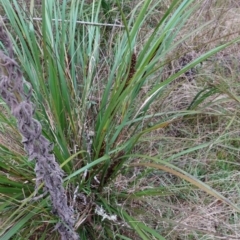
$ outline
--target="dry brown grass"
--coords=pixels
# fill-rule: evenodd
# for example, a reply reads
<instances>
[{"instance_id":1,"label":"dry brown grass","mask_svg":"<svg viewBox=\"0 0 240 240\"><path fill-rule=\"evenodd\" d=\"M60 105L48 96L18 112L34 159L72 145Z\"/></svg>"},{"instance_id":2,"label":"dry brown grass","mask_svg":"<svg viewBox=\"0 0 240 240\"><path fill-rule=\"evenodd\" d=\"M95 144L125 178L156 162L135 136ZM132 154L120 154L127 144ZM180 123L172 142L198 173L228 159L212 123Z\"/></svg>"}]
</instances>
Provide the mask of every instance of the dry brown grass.
<instances>
[{"instance_id":1,"label":"dry brown grass","mask_svg":"<svg viewBox=\"0 0 240 240\"><path fill-rule=\"evenodd\" d=\"M21 136L17 130L16 125L14 127L14 123L11 128L10 126L5 124L6 125L1 124L0 135L0 145L4 146L5 148L9 149L17 154L21 155L25 155L25 154L22 143L21 142ZM0 105L0 110L1 114L0 115L0 120L3 116L3 118L11 119L9 111L2 105Z\"/></svg>"},{"instance_id":2,"label":"dry brown grass","mask_svg":"<svg viewBox=\"0 0 240 240\"><path fill-rule=\"evenodd\" d=\"M219 93L206 99L197 109L204 109L203 114L199 114L186 119L181 119L173 124L146 137L142 144L151 156L158 155L162 160L173 154L196 145L213 141L213 145L175 159L173 163L205 182L238 205L240 204L238 182L240 177L239 150L240 103L236 97L240 92L239 64L240 57L239 44L235 44L202 63L197 74L190 78L186 75L171 84L165 96L160 97L158 103L152 106L152 113L184 110L189 106L193 99L204 87L213 86L219 89ZM131 204L132 212L140 220L156 229L169 240L198 239L240 239L239 221L240 215L218 200L211 197L201 191L191 187L179 179L165 173L154 172L135 186L139 190L144 190L148 187L163 187L163 196L145 198L140 201L132 200ZM191 38L187 40L175 51L169 53L169 64L161 76L163 80L170 74L175 72L180 67L179 58L189 52L196 57L221 44L229 41L239 36L240 10L240 4L236 1L200 1L201 6L189 20L179 36L183 36L196 29L204 23L210 22L206 27L196 32ZM165 0L162 8L156 9L156 15L152 18L157 22L161 15L161 10L169 4ZM147 37L143 32L141 42L145 41ZM146 92L151 88L146 86L142 92ZM139 212L139 204L144 210Z\"/></svg>"}]
</instances>

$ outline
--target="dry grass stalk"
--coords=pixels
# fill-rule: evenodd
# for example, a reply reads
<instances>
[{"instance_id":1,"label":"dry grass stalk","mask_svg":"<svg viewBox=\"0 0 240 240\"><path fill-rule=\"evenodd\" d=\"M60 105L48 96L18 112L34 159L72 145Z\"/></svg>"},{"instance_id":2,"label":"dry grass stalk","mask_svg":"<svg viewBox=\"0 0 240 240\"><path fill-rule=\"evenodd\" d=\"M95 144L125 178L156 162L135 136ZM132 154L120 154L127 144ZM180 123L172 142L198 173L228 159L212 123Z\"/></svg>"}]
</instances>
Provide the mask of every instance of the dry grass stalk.
<instances>
[{"instance_id":1,"label":"dry grass stalk","mask_svg":"<svg viewBox=\"0 0 240 240\"><path fill-rule=\"evenodd\" d=\"M74 213L72 208L68 206L66 193L62 185L63 181L62 178L64 174L57 162L56 163L55 157L51 152L53 149L53 144L48 141L42 134L42 125L35 119L33 117L34 112L33 105L30 100L31 95L31 91L26 95L23 88L23 77L19 66L14 59L13 49L12 44L3 26L0 26L0 39L5 47L8 56L2 51L0 51L1 67L2 68L0 84L0 93L2 98L10 108L12 113L16 118L18 122L18 127L23 139L24 148L28 155L30 160L36 160L35 170L36 176L36 187L39 187L41 183L44 183L45 189L50 195L53 207L53 212L61 218L61 223L58 223L56 227L61 235L62 240L76 240L80 237L75 233L74 228L75 219L73 218Z\"/></svg>"}]
</instances>

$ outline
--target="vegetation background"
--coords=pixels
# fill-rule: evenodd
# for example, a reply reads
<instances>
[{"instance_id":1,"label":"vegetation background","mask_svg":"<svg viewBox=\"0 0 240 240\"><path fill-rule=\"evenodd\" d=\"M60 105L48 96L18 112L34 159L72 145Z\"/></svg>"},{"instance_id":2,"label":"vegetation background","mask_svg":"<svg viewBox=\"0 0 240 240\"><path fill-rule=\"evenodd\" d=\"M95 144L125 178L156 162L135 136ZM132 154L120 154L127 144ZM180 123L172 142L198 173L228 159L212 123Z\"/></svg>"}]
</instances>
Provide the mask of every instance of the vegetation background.
<instances>
[{"instance_id":1,"label":"vegetation background","mask_svg":"<svg viewBox=\"0 0 240 240\"><path fill-rule=\"evenodd\" d=\"M76 230L82 239L170 239L174 240L193 239L240 239L239 158L240 89L239 80L239 42L240 5L237 1L211 0L166 0L123 1L109 0L62 0L34 1L0 0L2 19L9 33L14 46L16 58L24 74L25 87L29 90L29 82L33 88L33 101L36 107L35 116L42 125L44 135L55 144L53 152L65 173L64 185L69 203L75 210ZM16 121L5 103L1 100L0 133L0 239L59 239L58 231L53 231L59 219L52 214L49 195L32 202L35 189L34 161L29 161L23 148ZM44 192L41 188L36 190L40 194Z\"/></svg>"}]
</instances>

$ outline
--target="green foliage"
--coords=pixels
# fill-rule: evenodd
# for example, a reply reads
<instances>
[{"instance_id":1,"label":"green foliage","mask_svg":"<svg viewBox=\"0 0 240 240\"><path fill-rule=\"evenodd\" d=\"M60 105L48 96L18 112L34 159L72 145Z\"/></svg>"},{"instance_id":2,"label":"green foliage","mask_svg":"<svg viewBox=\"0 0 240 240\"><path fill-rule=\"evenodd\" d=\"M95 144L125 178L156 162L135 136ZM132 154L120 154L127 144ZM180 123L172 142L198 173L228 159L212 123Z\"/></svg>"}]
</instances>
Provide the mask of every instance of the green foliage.
<instances>
[{"instance_id":1,"label":"green foliage","mask_svg":"<svg viewBox=\"0 0 240 240\"><path fill-rule=\"evenodd\" d=\"M31 15L21 7L16 0L8 1L0 0L9 22L6 26L9 30L18 60L22 67L27 84L32 83L36 108L36 118L41 122L45 136L55 144L54 153L59 163L66 173L65 184L71 204L75 189L79 186L78 193L82 195L77 200L77 211L80 215L77 220L76 227L82 239L107 239L130 239L127 235L136 234L142 239L164 239L159 232L141 222L136 222L129 209L124 209L124 203L130 196L139 197L170 194L167 189L150 188L140 193L137 189L130 195L126 189L116 186L117 178L121 176L131 177L134 166L143 166L147 169L139 178L149 175L148 168L154 168L171 173L187 181L219 199L238 211L238 207L209 186L170 163L175 159L200 149L208 147L210 143L204 143L179 152L163 160L158 156L151 158L139 146L145 135L168 126L178 119L197 114L196 108L211 95L218 91L214 88L202 90L194 99L186 112L150 112L151 105L159 100L171 83L184 73L215 53L231 45L233 41L211 50L193 61L174 74L165 79L156 76L162 71L168 53L178 47L191 33L180 41L176 41L179 32L197 6L193 1L186 0L180 1L174 0L154 28L148 29L149 35L141 45L140 36L155 7L161 3L148 0L142 1L126 16L117 0L116 4L124 27L118 30L114 27L110 32L108 27L91 24L78 24L77 20L94 23L100 23L107 20L112 23L112 3L105 0L88 2L77 0L69 1L65 0L61 1L49 0L42 1L41 13L42 21L36 21L31 17L38 13L31 7ZM0 169L7 174L0 177L0 214L3 220L1 239L29 239L27 229L32 228L31 234L38 236L38 229L48 223L45 233L46 237L57 220L52 216L48 196L35 202L30 201L34 194L34 167L21 152L17 153L5 146L1 146ZM102 206L108 216L118 215L115 221L105 217L96 211L96 206ZM141 90L154 78L154 83L151 90L145 93ZM9 123L8 118L2 118L3 123L16 129L16 123ZM139 165L129 164L141 158ZM128 187L132 186L137 182L129 180ZM28 221L32 218L36 218L35 224ZM147 163L144 158L156 163ZM42 194L42 189L38 189L38 194Z\"/></svg>"}]
</instances>

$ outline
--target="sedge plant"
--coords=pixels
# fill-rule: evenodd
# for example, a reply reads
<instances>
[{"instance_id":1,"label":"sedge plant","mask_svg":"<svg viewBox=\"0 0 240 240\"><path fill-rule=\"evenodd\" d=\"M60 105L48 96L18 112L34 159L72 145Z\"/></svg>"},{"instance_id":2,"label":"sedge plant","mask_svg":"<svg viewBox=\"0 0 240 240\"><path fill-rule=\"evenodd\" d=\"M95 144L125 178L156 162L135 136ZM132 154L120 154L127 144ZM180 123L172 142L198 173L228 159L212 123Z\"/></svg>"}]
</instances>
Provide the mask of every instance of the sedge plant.
<instances>
[{"instance_id":1,"label":"sedge plant","mask_svg":"<svg viewBox=\"0 0 240 240\"><path fill-rule=\"evenodd\" d=\"M32 101L35 106L35 117L42 126L42 133L47 140L55 145L52 152L65 174L63 184L69 205L73 206L75 222L74 229L81 239L164 239L160 231L135 218L128 203L129 199L154 195L168 194L168 190L157 187L140 191L132 187L142 178L148 176L154 169L170 173L190 183L227 204L235 210L240 211L236 205L206 184L174 165L172 161L179 157L209 146L211 142L198 145L177 153L165 159L158 156L148 156L141 146L141 141L148 133L165 128L183 117L200 113L193 107L199 103L198 95L186 111L166 112L156 112L152 114L149 110L152 104L160 99L165 93L172 82L187 71L214 54L231 45L235 40L210 50L185 66L179 71L164 79L159 78L166 63L167 55L194 33L190 33L179 40L177 36L189 17L198 8L194 1L184 0L173 0L166 11L153 26L148 24L154 11L162 1L141 0L127 15L119 0L112 5L105 1L82 1L78 0L66 1L43 0L40 9L35 8L34 1L30 1L30 6L25 7L14 0L8 1L0 0L5 13L4 26L8 31L16 57L24 77L24 85L26 89L32 88ZM45 194L43 184L35 188L34 161L29 162L21 146L21 136L18 132L16 120L2 101L1 126L6 130L1 132L2 139L7 138L7 133L14 133L15 143L1 141L0 182L0 193L1 239L59 239L58 233L53 230L60 220L53 212L51 198ZM130 180L123 186L117 182L123 176ZM152 87L146 93L142 89L151 82ZM120 19L121 24L117 21L113 21L114 17ZM145 31L147 37L142 40L142 36ZM104 25L105 19L111 22ZM16 149L15 142L20 146ZM154 125L149 123L154 119Z\"/></svg>"}]
</instances>

